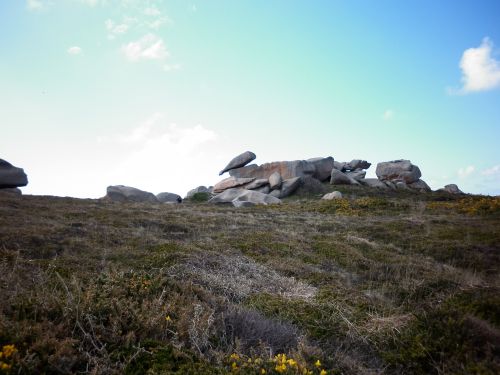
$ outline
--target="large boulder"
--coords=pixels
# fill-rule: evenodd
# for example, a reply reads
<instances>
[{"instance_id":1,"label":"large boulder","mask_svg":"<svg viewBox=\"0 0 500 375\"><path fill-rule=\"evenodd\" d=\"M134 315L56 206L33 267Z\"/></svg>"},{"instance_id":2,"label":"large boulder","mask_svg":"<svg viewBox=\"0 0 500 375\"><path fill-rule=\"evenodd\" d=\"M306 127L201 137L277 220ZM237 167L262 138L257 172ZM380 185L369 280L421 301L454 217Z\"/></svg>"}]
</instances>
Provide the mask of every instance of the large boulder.
<instances>
[{"instance_id":1,"label":"large boulder","mask_svg":"<svg viewBox=\"0 0 500 375\"><path fill-rule=\"evenodd\" d=\"M211 189L204 186L199 186L187 192L185 199L188 199L194 196L195 194L200 193L211 193Z\"/></svg>"},{"instance_id":2,"label":"large boulder","mask_svg":"<svg viewBox=\"0 0 500 375\"><path fill-rule=\"evenodd\" d=\"M346 171L346 169L347 163L345 162L334 161L334 168L340 171Z\"/></svg>"},{"instance_id":3,"label":"large boulder","mask_svg":"<svg viewBox=\"0 0 500 375\"><path fill-rule=\"evenodd\" d=\"M464 194L458 187L456 184L447 184L449 185L445 185L444 188L437 190L439 191L443 191L452 194Z\"/></svg>"},{"instance_id":4,"label":"large boulder","mask_svg":"<svg viewBox=\"0 0 500 375\"><path fill-rule=\"evenodd\" d=\"M118 185L114 186L107 186L107 195L104 197L112 201L123 202L144 202L157 203L159 202L155 195L151 193L135 188L122 185Z\"/></svg>"},{"instance_id":5,"label":"large boulder","mask_svg":"<svg viewBox=\"0 0 500 375\"><path fill-rule=\"evenodd\" d=\"M359 182L350 177L344 173L336 169L332 169L331 174L330 184L337 185L359 185Z\"/></svg>"},{"instance_id":6,"label":"large boulder","mask_svg":"<svg viewBox=\"0 0 500 375\"><path fill-rule=\"evenodd\" d=\"M243 178L229 177L217 183L213 188L213 192L216 193L216 194L228 189L237 187L248 184L249 183L255 180L255 178Z\"/></svg>"},{"instance_id":7,"label":"large boulder","mask_svg":"<svg viewBox=\"0 0 500 375\"><path fill-rule=\"evenodd\" d=\"M324 158L322 157L308 159L307 162L313 165L315 169L315 171L312 176L320 181L324 181L330 178L331 172L334 167L334 160L332 156Z\"/></svg>"},{"instance_id":8,"label":"large boulder","mask_svg":"<svg viewBox=\"0 0 500 375\"><path fill-rule=\"evenodd\" d=\"M156 195L157 200L163 203L180 203L182 202L182 198L178 195L174 193L167 192L163 192Z\"/></svg>"},{"instance_id":9,"label":"large boulder","mask_svg":"<svg viewBox=\"0 0 500 375\"><path fill-rule=\"evenodd\" d=\"M241 178L245 178L268 179L275 172L277 172L281 175L282 179L288 179L296 177L311 176L316 172L315 165L304 160L296 160L294 161L281 161L263 164L259 166L254 164L249 165L244 167L230 170L229 174L234 177Z\"/></svg>"},{"instance_id":10,"label":"large boulder","mask_svg":"<svg viewBox=\"0 0 500 375\"><path fill-rule=\"evenodd\" d=\"M283 180L279 172L274 172L269 178L269 185L271 189L272 190L279 189L281 186Z\"/></svg>"},{"instance_id":11,"label":"large boulder","mask_svg":"<svg viewBox=\"0 0 500 375\"><path fill-rule=\"evenodd\" d=\"M7 188L16 188L22 186L27 186L28 182L27 176L22 168L19 168L14 166L8 162L0 158L0 189Z\"/></svg>"},{"instance_id":12,"label":"large boulder","mask_svg":"<svg viewBox=\"0 0 500 375\"><path fill-rule=\"evenodd\" d=\"M415 165L414 165L408 160L393 160L395 161L382 162L377 164L376 174L379 179L383 181L402 181L408 184L416 182L420 179L421 175L420 169Z\"/></svg>"},{"instance_id":13,"label":"large boulder","mask_svg":"<svg viewBox=\"0 0 500 375\"><path fill-rule=\"evenodd\" d=\"M232 188L228 189L209 200L209 203L215 203L219 204L238 202L250 202L254 204L261 204L265 205L270 204L278 204L282 202L279 199L266 194L261 193L253 190L249 190L240 188ZM242 203L238 203L237 205L242 205Z\"/></svg>"},{"instance_id":14,"label":"large boulder","mask_svg":"<svg viewBox=\"0 0 500 375\"><path fill-rule=\"evenodd\" d=\"M221 175L226 172L233 169L242 167L246 165L252 161L256 158L256 156L253 152L247 151L233 158L227 165L219 174L220 175Z\"/></svg>"}]
</instances>

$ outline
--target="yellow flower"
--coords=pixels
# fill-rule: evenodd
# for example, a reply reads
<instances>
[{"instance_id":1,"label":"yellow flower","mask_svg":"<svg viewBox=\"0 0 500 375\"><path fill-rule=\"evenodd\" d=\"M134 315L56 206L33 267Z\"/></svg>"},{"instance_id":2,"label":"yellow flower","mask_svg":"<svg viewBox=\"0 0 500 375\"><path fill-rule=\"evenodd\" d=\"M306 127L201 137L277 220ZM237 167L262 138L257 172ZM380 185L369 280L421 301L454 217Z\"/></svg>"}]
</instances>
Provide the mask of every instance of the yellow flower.
<instances>
[{"instance_id":1,"label":"yellow flower","mask_svg":"<svg viewBox=\"0 0 500 375\"><path fill-rule=\"evenodd\" d=\"M287 365L283 363L281 364L276 365L275 370L280 373L281 373L285 372L287 368L286 366Z\"/></svg>"},{"instance_id":2,"label":"yellow flower","mask_svg":"<svg viewBox=\"0 0 500 375\"><path fill-rule=\"evenodd\" d=\"M323 369L320 371L320 375L327 375L327 371Z\"/></svg>"},{"instance_id":3,"label":"yellow flower","mask_svg":"<svg viewBox=\"0 0 500 375\"><path fill-rule=\"evenodd\" d=\"M17 352L17 348L16 350L15 345L4 345L3 348L3 353L5 357L6 358L10 357L10 356L16 352Z\"/></svg>"},{"instance_id":4,"label":"yellow flower","mask_svg":"<svg viewBox=\"0 0 500 375\"><path fill-rule=\"evenodd\" d=\"M0 368L3 370L9 370L11 367L11 365L5 363L1 363Z\"/></svg>"},{"instance_id":5,"label":"yellow flower","mask_svg":"<svg viewBox=\"0 0 500 375\"><path fill-rule=\"evenodd\" d=\"M321 365L321 363L319 359L315 362L315 366L318 367L322 366Z\"/></svg>"},{"instance_id":6,"label":"yellow flower","mask_svg":"<svg viewBox=\"0 0 500 375\"><path fill-rule=\"evenodd\" d=\"M232 353L229 358L232 360L237 360L239 359L239 355L235 353Z\"/></svg>"},{"instance_id":7,"label":"yellow flower","mask_svg":"<svg viewBox=\"0 0 500 375\"><path fill-rule=\"evenodd\" d=\"M171 322L172 320L170 316L168 315L166 315L165 319L167 322Z\"/></svg>"},{"instance_id":8,"label":"yellow flower","mask_svg":"<svg viewBox=\"0 0 500 375\"><path fill-rule=\"evenodd\" d=\"M260 372L262 374L266 374L266 371L263 367Z\"/></svg>"},{"instance_id":9,"label":"yellow flower","mask_svg":"<svg viewBox=\"0 0 500 375\"><path fill-rule=\"evenodd\" d=\"M295 367L297 366L297 362L293 359L291 358L287 360L287 362L290 366Z\"/></svg>"},{"instance_id":10,"label":"yellow flower","mask_svg":"<svg viewBox=\"0 0 500 375\"><path fill-rule=\"evenodd\" d=\"M237 366L236 362L232 362L231 366L233 371L237 371L238 370L238 366Z\"/></svg>"}]
</instances>

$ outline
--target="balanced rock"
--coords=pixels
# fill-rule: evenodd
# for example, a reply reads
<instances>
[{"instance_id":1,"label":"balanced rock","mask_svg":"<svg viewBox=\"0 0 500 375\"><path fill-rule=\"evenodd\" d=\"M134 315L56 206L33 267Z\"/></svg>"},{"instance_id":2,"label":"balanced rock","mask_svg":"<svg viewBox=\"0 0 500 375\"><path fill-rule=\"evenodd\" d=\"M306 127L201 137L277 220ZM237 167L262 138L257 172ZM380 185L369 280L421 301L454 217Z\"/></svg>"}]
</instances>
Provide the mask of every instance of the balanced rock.
<instances>
[{"instance_id":1,"label":"balanced rock","mask_svg":"<svg viewBox=\"0 0 500 375\"><path fill-rule=\"evenodd\" d=\"M383 181L389 180L390 181L403 181L408 184L418 181L421 176L420 170L417 166L412 164L409 160L395 160L393 161L377 163L376 174L379 179Z\"/></svg>"},{"instance_id":2,"label":"balanced rock","mask_svg":"<svg viewBox=\"0 0 500 375\"><path fill-rule=\"evenodd\" d=\"M253 152L247 151L233 158L227 165L219 174L220 175L221 175L226 172L233 169L242 167L246 165L256 158L256 156Z\"/></svg>"},{"instance_id":3,"label":"balanced rock","mask_svg":"<svg viewBox=\"0 0 500 375\"><path fill-rule=\"evenodd\" d=\"M458 187L456 184L449 184L444 186L444 188L438 190L447 192L451 194L464 194Z\"/></svg>"},{"instance_id":4,"label":"balanced rock","mask_svg":"<svg viewBox=\"0 0 500 375\"><path fill-rule=\"evenodd\" d=\"M271 174L271 175L269 178L269 185L271 189L272 190L279 189L282 183L282 178L278 171Z\"/></svg>"},{"instance_id":5,"label":"balanced rock","mask_svg":"<svg viewBox=\"0 0 500 375\"><path fill-rule=\"evenodd\" d=\"M296 160L294 161L282 161L266 163L259 166L254 164L248 165L244 167L230 170L229 173L232 177L244 178L268 179L274 172L278 172L281 175L282 179L288 179L296 177L311 176L315 173L315 165L304 160Z\"/></svg>"},{"instance_id":6,"label":"balanced rock","mask_svg":"<svg viewBox=\"0 0 500 375\"><path fill-rule=\"evenodd\" d=\"M331 174L330 184L337 185L359 185L359 182L358 182L344 173L336 169L332 169Z\"/></svg>"},{"instance_id":7,"label":"balanced rock","mask_svg":"<svg viewBox=\"0 0 500 375\"><path fill-rule=\"evenodd\" d=\"M243 178L229 177L217 183L213 188L213 192L216 193L216 194L228 189L237 187L248 184L249 183L255 180L255 178Z\"/></svg>"},{"instance_id":8,"label":"balanced rock","mask_svg":"<svg viewBox=\"0 0 500 375\"><path fill-rule=\"evenodd\" d=\"M353 171L357 169L368 169L371 165L372 164L366 161L367 160L354 159L353 160L346 164L346 165L344 168L347 170Z\"/></svg>"},{"instance_id":9,"label":"balanced rock","mask_svg":"<svg viewBox=\"0 0 500 375\"><path fill-rule=\"evenodd\" d=\"M19 168L14 166L8 162L0 158L0 189L7 188L16 188L22 186L27 186L28 182L27 176L22 168Z\"/></svg>"},{"instance_id":10,"label":"balanced rock","mask_svg":"<svg viewBox=\"0 0 500 375\"><path fill-rule=\"evenodd\" d=\"M342 198L342 193L338 191L333 191L335 192L328 193L324 195L321 199L323 200L327 200L340 199Z\"/></svg>"},{"instance_id":11,"label":"balanced rock","mask_svg":"<svg viewBox=\"0 0 500 375\"><path fill-rule=\"evenodd\" d=\"M182 198L178 195L173 193L167 192L163 192L156 195L157 200L163 203L180 203L182 202Z\"/></svg>"},{"instance_id":12,"label":"balanced rock","mask_svg":"<svg viewBox=\"0 0 500 375\"><path fill-rule=\"evenodd\" d=\"M120 185L107 187L107 194L105 198L113 201L122 202L143 202L158 203L158 200L154 194L136 188Z\"/></svg>"},{"instance_id":13,"label":"balanced rock","mask_svg":"<svg viewBox=\"0 0 500 375\"><path fill-rule=\"evenodd\" d=\"M212 190L204 186L199 186L187 192L185 199L191 198L193 196L197 193L210 193L211 191Z\"/></svg>"},{"instance_id":14,"label":"balanced rock","mask_svg":"<svg viewBox=\"0 0 500 375\"><path fill-rule=\"evenodd\" d=\"M307 162L313 165L315 169L315 171L312 176L320 181L324 181L330 178L331 172L334 167L334 160L332 156L323 158L323 157L308 159Z\"/></svg>"}]
</instances>

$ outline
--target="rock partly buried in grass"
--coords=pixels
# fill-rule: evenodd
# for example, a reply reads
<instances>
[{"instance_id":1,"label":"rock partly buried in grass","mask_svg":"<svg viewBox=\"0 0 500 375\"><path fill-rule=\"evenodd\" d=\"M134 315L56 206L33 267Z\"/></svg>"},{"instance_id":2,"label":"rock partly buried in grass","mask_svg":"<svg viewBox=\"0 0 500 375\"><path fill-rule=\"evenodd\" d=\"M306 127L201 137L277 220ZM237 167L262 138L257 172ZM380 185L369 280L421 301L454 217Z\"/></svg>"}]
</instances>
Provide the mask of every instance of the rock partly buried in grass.
<instances>
[{"instance_id":1,"label":"rock partly buried in grass","mask_svg":"<svg viewBox=\"0 0 500 375\"><path fill-rule=\"evenodd\" d=\"M233 201L242 202L250 202L254 204L260 204L264 205L273 204L277 204L281 203L281 200L270 195L261 193L254 190L249 190L241 188L232 188L226 190L209 200L209 203L226 204L233 203ZM238 203L234 206L241 205L241 203Z\"/></svg>"},{"instance_id":2,"label":"rock partly buried in grass","mask_svg":"<svg viewBox=\"0 0 500 375\"><path fill-rule=\"evenodd\" d=\"M213 188L213 192L217 194L222 192L228 189L239 187L247 184L255 180L255 178L243 178L229 177L217 183Z\"/></svg>"},{"instance_id":3,"label":"rock partly buried in grass","mask_svg":"<svg viewBox=\"0 0 500 375\"><path fill-rule=\"evenodd\" d=\"M420 179L415 182L408 184L408 185L411 189L420 191L421 192L430 192L431 190L431 189L426 182Z\"/></svg>"},{"instance_id":4,"label":"rock partly buried in grass","mask_svg":"<svg viewBox=\"0 0 500 375\"><path fill-rule=\"evenodd\" d=\"M443 191L452 194L464 194L458 187L456 184L447 184L449 185L445 185L444 188L437 190L439 191Z\"/></svg>"},{"instance_id":5,"label":"rock partly buried in grass","mask_svg":"<svg viewBox=\"0 0 500 375\"><path fill-rule=\"evenodd\" d=\"M211 189L204 186L199 186L187 192L185 199L187 199L193 197L195 194L200 193L210 193L211 191Z\"/></svg>"},{"instance_id":6,"label":"rock partly buried in grass","mask_svg":"<svg viewBox=\"0 0 500 375\"><path fill-rule=\"evenodd\" d=\"M321 157L308 159L307 162L313 165L315 169L315 171L312 176L313 177L320 181L325 181L330 178L331 172L334 167L334 158L330 156L328 157Z\"/></svg>"},{"instance_id":7,"label":"rock partly buried in grass","mask_svg":"<svg viewBox=\"0 0 500 375\"><path fill-rule=\"evenodd\" d=\"M157 200L163 203L180 203L182 202L182 198L178 195L174 193L167 192L163 192L156 195Z\"/></svg>"},{"instance_id":8,"label":"rock partly buried in grass","mask_svg":"<svg viewBox=\"0 0 500 375\"><path fill-rule=\"evenodd\" d=\"M16 188L2 188L4 189L0 189L0 194L6 194L10 195L21 196L22 195L22 191L20 189Z\"/></svg>"},{"instance_id":9,"label":"rock partly buried in grass","mask_svg":"<svg viewBox=\"0 0 500 375\"><path fill-rule=\"evenodd\" d=\"M253 152L247 151L232 159L228 164L219 174L220 175L221 175L230 170L237 168L243 167L252 161L256 158L256 156Z\"/></svg>"},{"instance_id":10,"label":"rock partly buried in grass","mask_svg":"<svg viewBox=\"0 0 500 375\"><path fill-rule=\"evenodd\" d=\"M11 188L16 188L22 186L26 186L28 183L28 179L26 174L23 169L14 166L8 162L0 158L0 189Z\"/></svg>"},{"instance_id":11,"label":"rock partly buried in grass","mask_svg":"<svg viewBox=\"0 0 500 375\"><path fill-rule=\"evenodd\" d=\"M389 189L389 187L383 182L376 178L366 178L359 181L365 186L383 189Z\"/></svg>"},{"instance_id":12,"label":"rock partly buried in grass","mask_svg":"<svg viewBox=\"0 0 500 375\"><path fill-rule=\"evenodd\" d=\"M342 198L342 193L338 191L335 191L324 195L322 198L323 200L327 200L340 199Z\"/></svg>"},{"instance_id":13,"label":"rock partly buried in grass","mask_svg":"<svg viewBox=\"0 0 500 375\"><path fill-rule=\"evenodd\" d=\"M382 162L377 164L376 174L379 179L383 181L403 181L407 184L410 184L416 182L420 179L421 175L421 171L417 166L412 164L409 160L393 160L395 161Z\"/></svg>"},{"instance_id":14,"label":"rock partly buried in grass","mask_svg":"<svg viewBox=\"0 0 500 375\"><path fill-rule=\"evenodd\" d=\"M154 194L135 188L122 185L118 185L114 186L109 186L107 189L107 194L105 197L105 199L118 202L144 202L157 203L159 202L157 198Z\"/></svg>"},{"instance_id":15,"label":"rock partly buried in grass","mask_svg":"<svg viewBox=\"0 0 500 375\"><path fill-rule=\"evenodd\" d=\"M359 185L359 182L352 178L346 174L336 169L332 169L331 173L330 184L337 185Z\"/></svg>"}]
</instances>

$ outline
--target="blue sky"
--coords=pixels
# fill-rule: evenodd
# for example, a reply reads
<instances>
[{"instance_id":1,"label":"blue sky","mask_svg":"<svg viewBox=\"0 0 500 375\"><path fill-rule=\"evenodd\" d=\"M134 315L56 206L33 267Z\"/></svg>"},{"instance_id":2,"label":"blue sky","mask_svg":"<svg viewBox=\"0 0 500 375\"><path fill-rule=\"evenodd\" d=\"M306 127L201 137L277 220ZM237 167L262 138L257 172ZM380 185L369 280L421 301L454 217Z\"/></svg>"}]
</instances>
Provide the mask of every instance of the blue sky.
<instances>
[{"instance_id":1,"label":"blue sky","mask_svg":"<svg viewBox=\"0 0 500 375\"><path fill-rule=\"evenodd\" d=\"M86 197L103 197L107 185L122 184L154 192L170 191L183 195L189 188L218 182L218 171L235 155L249 149L257 154L257 163L332 155L339 162L359 158L373 162L368 174L373 176L376 162L405 158L420 166L424 179L435 189L456 182L465 192L500 195L500 1L484 1L283 1L41 0L9 0L0 2L0 157L26 170L30 181L23 193Z\"/></svg>"}]
</instances>

